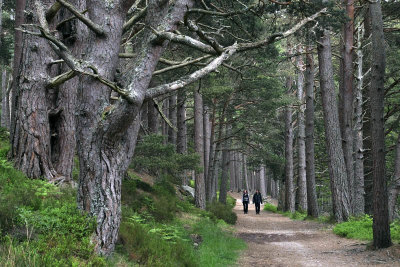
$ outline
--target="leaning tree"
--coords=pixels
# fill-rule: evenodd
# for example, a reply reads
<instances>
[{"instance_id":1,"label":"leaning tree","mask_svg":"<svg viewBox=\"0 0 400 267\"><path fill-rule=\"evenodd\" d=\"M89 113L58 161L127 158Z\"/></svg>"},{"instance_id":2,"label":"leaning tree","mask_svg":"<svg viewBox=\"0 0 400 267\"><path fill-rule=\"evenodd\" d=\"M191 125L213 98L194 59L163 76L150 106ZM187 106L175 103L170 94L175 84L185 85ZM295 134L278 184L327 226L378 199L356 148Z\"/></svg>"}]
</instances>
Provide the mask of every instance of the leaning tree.
<instances>
[{"instance_id":1,"label":"leaning tree","mask_svg":"<svg viewBox=\"0 0 400 267\"><path fill-rule=\"evenodd\" d=\"M94 241L97 252L108 255L114 248L121 220L121 182L133 155L140 125L140 110L143 102L177 90L211 73L236 53L267 46L296 32L305 24L319 16L324 10L306 18L285 32L275 33L263 39L250 42L238 37L236 42L225 43L213 37L213 33L206 32L203 25L197 24L199 17L228 18L249 12L255 13L264 6L256 4L232 11L227 11L212 4L208 6L203 2L196 7L193 0L149 0L146 7L141 1L125 0L104 1L100 0L76 0L72 3L65 0L26 0L25 23L20 30L24 33L23 50L16 95L17 104L13 135L13 155L17 166L32 177L43 176L55 181L62 175L57 172L52 159L52 119L62 112L75 114L76 126L68 129L75 132L80 169L78 191L78 207L96 217L97 225ZM199 69L174 81L152 87L149 85L161 56L171 41L189 47L207 55L191 62L202 62ZM76 95L66 94L66 99L60 98L60 88L72 79L76 80L73 84ZM61 26L72 21L73 38L66 38ZM129 60L122 74L117 75L121 55ZM121 43L133 42L131 54L121 53ZM57 15L63 10L72 16L61 21ZM176 62L172 69L189 63L187 62ZM63 101L68 101L73 108L62 106ZM75 47L69 47L71 40L75 40ZM60 63L69 68L57 67ZM211 28L216 34L219 29ZM206 196L197 196L204 200Z\"/></svg>"}]
</instances>

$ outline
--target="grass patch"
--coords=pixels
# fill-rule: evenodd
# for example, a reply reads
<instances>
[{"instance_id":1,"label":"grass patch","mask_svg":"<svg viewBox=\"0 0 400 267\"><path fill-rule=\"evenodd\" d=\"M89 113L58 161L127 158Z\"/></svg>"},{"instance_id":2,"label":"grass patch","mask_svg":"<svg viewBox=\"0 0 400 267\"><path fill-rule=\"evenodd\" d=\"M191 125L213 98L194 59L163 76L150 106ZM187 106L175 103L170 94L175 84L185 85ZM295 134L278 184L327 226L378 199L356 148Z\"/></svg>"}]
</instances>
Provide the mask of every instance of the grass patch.
<instances>
[{"instance_id":1,"label":"grass patch","mask_svg":"<svg viewBox=\"0 0 400 267\"><path fill-rule=\"evenodd\" d=\"M264 210L274 212L272 213L277 213L278 211L276 206L272 204L268 203L265 203L264 206Z\"/></svg>"},{"instance_id":2,"label":"grass patch","mask_svg":"<svg viewBox=\"0 0 400 267\"><path fill-rule=\"evenodd\" d=\"M195 224L193 231L197 233L202 237L203 241L200 245L197 251L198 259L199 266L232 266L235 262L239 256L238 252L241 250L246 248L246 245L244 241L240 239L234 238L232 234L226 231L222 231L221 228L216 225L208 220L204 219Z\"/></svg>"},{"instance_id":3,"label":"grass patch","mask_svg":"<svg viewBox=\"0 0 400 267\"><path fill-rule=\"evenodd\" d=\"M288 211L285 212L278 210L276 206L270 203L265 203L264 206L264 210L269 211L275 213L281 214L294 220L305 220L307 217L307 213L296 211L294 212L296 213L292 213Z\"/></svg>"}]
</instances>

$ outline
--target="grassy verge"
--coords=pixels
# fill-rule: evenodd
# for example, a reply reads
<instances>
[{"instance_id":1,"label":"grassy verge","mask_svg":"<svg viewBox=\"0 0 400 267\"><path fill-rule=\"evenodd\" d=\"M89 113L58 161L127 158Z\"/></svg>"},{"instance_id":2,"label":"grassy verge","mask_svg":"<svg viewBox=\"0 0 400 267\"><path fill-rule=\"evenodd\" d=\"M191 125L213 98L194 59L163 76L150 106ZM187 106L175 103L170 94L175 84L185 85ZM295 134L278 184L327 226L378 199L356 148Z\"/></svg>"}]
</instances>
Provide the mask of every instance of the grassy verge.
<instances>
[{"instance_id":1,"label":"grassy verge","mask_svg":"<svg viewBox=\"0 0 400 267\"><path fill-rule=\"evenodd\" d=\"M373 222L372 217L368 215L365 215L361 217L352 217L349 221L337 224L332 231L337 235L352 239L371 241L373 240L373 233L372 226ZM400 242L400 222L395 220L390 226L392 241L398 243Z\"/></svg>"},{"instance_id":2,"label":"grassy verge","mask_svg":"<svg viewBox=\"0 0 400 267\"><path fill-rule=\"evenodd\" d=\"M76 203L76 190L71 188L62 189L41 180L31 180L15 169L7 159L8 146L7 137L1 138L4 132L0 130L0 266L135 266L139 265L144 266L228 266L234 264L240 249L245 248L245 243L233 236L230 226L220 219L233 223L237 220L232 216L233 200L228 198L228 205L219 206L207 211L194 208L192 197L183 195L167 178L162 178L153 186L133 178L124 180L122 184L122 220L119 239L115 252L111 258L104 258L95 254L93 245L90 240L95 228L95 221L78 210Z\"/></svg>"},{"instance_id":3,"label":"grassy verge","mask_svg":"<svg viewBox=\"0 0 400 267\"><path fill-rule=\"evenodd\" d=\"M281 214L290 218L294 220L304 220L307 218L307 214L305 213L296 211L295 213L288 212L284 212L277 209L278 208L274 205L269 203L265 203L264 206L264 210L274 212L272 213L276 213Z\"/></svg>"}]
</instances>

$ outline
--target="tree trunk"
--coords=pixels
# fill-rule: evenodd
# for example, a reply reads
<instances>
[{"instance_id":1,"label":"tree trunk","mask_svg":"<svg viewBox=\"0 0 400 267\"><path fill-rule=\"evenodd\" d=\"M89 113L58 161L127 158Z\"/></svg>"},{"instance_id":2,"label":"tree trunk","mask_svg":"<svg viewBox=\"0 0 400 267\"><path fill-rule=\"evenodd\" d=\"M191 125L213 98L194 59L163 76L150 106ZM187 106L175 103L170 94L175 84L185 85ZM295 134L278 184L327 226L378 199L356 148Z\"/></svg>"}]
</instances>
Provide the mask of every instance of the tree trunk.
<instances>
[{"instance_id":1,"label":"tree trunk","mask_svg":"<svg viewBox=\"0 0 400 267\"><path fill-rule=\"evenodd\" d=\"M243 162L243 175L245 182L245 188L248 192L250 191L249 186L247 167L247 161L246 157L247 158L245 154L242 154Z\"/></svg>"},{"instance_id":2,"label":"tree trunk","mask_svg":"<svg viewBox=\"0 0 400 267\"><path fill-rule=\"evenodd\" d=\"M307 211L307 193L306 170L306 158L305 135L305 122L304 113L305 109L304 100L304 65L303 61L302 56L298 56L296 62L297 60L297 70L298 74L297 81L297 97L300 103L298 111L298 174L298 178L297 185L298 183L298 188L296 192L299 208L303 211ZM303 50L302 48L297 51L302 54Z\"/></svg>"},{"instance_id":3,"label":"tree trunk","mask_svg":"<svg viewBox=\"0 0 400 267\"><path fill-rule=\"evenodd\" d=\"M20 68L22 57L22 48L23 44L22 33L21 31L16 30L14 34L14 48L13 71L13 80L11 90L11 102L10 106L11 110L10 121L10 142L13 143L14 136L16 127L16 114L18 106L18 102L19 90L18 86L19 82ZM16 0L15 3L16 4L15 11L15 23L14 21L15 28L19 28L24 22L24 12L26 4L26 0Z\"/></svg>"},{"instance_id":4,"label":"tree trunk","mask_svg":"<svg viewBox=\"0 0 400 267\"><path fill-rule=\"evenodd\" d=\"M262 165L260 167L260 193L261 193L263 198L265 198L267 196L266 189L266 182L265 167L266 166Z\"/></svg>"},{"instance_id":5,"label":"tree trunk","mask_svg":"<svg viewBox=\"0 0 400 267\"><path fill-rule=\"evenodd\" d=\"M1 126L7 129L11 128L10 127L10 117L9 102L9 98L7 76L7 70L3 69L2 73L1 84L2 91L1 114Z\"/></svg>"},{"instance_id":6,"label":"tree trunk","mask_svg":"<svg viewBox=\"0 0 400 267\"><path fill-rule=\"evenodd\" d=\"M398 196L400 192L400 135L399 133L396 145L396 151L394 165L394 170L393 177L391 185L389 189L388 203L389 215L389 221L391 222L395 219L396 213L396 205Z\"/></svg>"},{"instance_id":7,"label":"tree trunk","mask_svg":"<svg viewBox=\"0 0 400 267\"><path fill-rule=\"evenodd\" d=\"M203 107L203 114L204 112L203 119L203 129L204 133L203 134L204 140L203 145L204 143L204 169L205 181L209 180L208 179L208 171L209 165L211 138L211 129L210 125L209 110L208 108L205 104Z\"/></svg>"},{"instance_id":8,"label":"tree trunk","mask_svg":"<svg viewBox=\"0 0 400 267\"><path fill-rule=\"evenodd\" d=\"M147 109L148 120L147 118L149 132L153 134L158 134L158 129L159 121L158 112L155 107L155 104L153 100L149 100L148 103L148 111ZM179 114L178 112L178 135L179 133ZM177 149L178 151L179 144L178 142ZM179 110L179 106L178 104L178 108ZM179 98L179 93L178 96ZM186 133L185 136L186 138Z\"/></svg>"},{"instance_id":9,"label":"tree trunk","mask_svg":"<svg viewBox=\"0 0 400 267\"><path fill-rule=\"evenodd\" d=\"M219 202L222 203L226 204L227 193L228 189L229 171L229 165L230 159L229 161L230 155L229 156L230 152L229 153L230 145L230 139L229 141L228 137L230 134L230 130L229 125L223 128L225 128L225 135L223 135L225 139L224 142L224 147L222 153L221 168L222 172L221 177L221 182L219 198Z\"/></svg>"},{"instance_id":10,"label":"tree trunk","mask_svg":"<svg viewBox=\"0 0 400 267\"><path fill-rule=\"evenodd\" d=\"M354 215L358 216L364 213L364 208L365 204L364 197L365 194L364 189L364 160L363 137L363 87L364 83L363 70L363 59L362 42L364 34L364 29L363 24L360 23L358 29L357 36L358 34L357 43L357 86L355 87L354 100L355 113L354 116L354 150L355 154L354 171L354 200L353 198Z\"/></svg>"},{"instance_id":11,"label":"tree trunk","mask_svg":"<svg viewBox=\"0 0 400 267\"><path fill-rule=\"evenodd\" d=\"M195 144L195 152L199 154L200 158L200 166L204 166L204 143L203 145L204 140L203 133L204 135L203 124L203 104L202 97L196 88L194 92L194 128L195 140L194 138ZM195 203L198 208L205 209L206 205L205 189L204 170L200 171L196 171L195 186Z\"/></svg>"},{"instance_id":12,"label":"tree trunk","mask_svg":"<svg viewBox=\"0 0 400 267\"><path fill-rule=\"evenodd\" d=\"M35 178L44 177L51 181L57 176L52 164L51 159L50 134L46 85L48 80L54 75L54 68L49 67L51 62L56 57L46 40L39 37L26 34L22 42L22 48L21 61L15 62L20 68L19 75L14 76L14 89L18 89L18 96L14 95L16 103L12 126L12 141L11 154L15 164L16 168L23 172L30 178ZM33 0L28 0L26 7L26 14L34 14L31 16L27 16L25 20L27 24L38 24L38 19L36 15L36 8ZM50 1L42 1L45 6L50 6Z\"/></svg>"},{"instance_id":13,"label":"tree trunk","mask_svg":"<svg viewBox=\"0 0 400 267\"><path fill-rule=\"evenodd\" d=\"M213 178L214 168L215 149L216 145L214 141L215 133L216 112L216 109L214 104L211 120L210 135L210 147L208 159L208 166L206 184L206 197L207 201L212 201L213 199L212 193L213 183L214 185Z\"/></svg>"},{"instance_id":14,"label":"tree trunk","mask_svg":"<svg viewBox=\"0 0 400 267\"><path fill-rule=\"evenodd\" d=\"M176 93L173 93L168 99L168 107L169 105L168 114L169 115L168 117L172 125L175 127L177 126L177 97ZM168 127L168 142L176 146L177 142L177 132L172 127Z\"/></svg>"},{"instance_id":15,"label":"tree trunk","mask_svg":"<svg viewBox=\"0 0 400 267\"><path fill-rule=\"evenodd\" d=\"M350 201L350 213L353 214L354 205L353 200L355 196L354 193L354 177L353 138L353 51L354 17L354 0L345 0L346 12L349 19L344 26L344 33L343 66L342 74L343 78L342 103L343 104L341 116L342 115L341 129L343 144L343 150L346 167L349 190L348 190Z\"/></svg>"},{"instance_id":16,"label":"tree trunk","mask_svg":"<svg viewBox=\"0 0 400 267\"><path fill-rule=\"evenodd\" d=\"M339 120L337 103L334 85L331 48L330 36L328 31L324 30L323 34L319 41L318 48L320 82L325 129L326 141L329 159L328 164L331 183L332 201L334 215L337 222L345 221L349 218L350 210L350 205L348 189L348 184L346 168L343 153L341 135L339 125Z\"/></svg>"},{"instance_id":17,"label":"tree trunk","mask_svg":"<svg viewBox=\"0 0 400 267\"><path fill-rule=\"evenodd\" d=\"M295 212L295 199L294 178L293 153L293 135L292 114L293 112L291 107L286 107L285 110L285 203L284 210L293 213ZM291 78L287 78L286 85L288 92L290 91L292 84Z\"/></svg>"},{"instance_id":18,"label":"tree trunk","mask_svg":"<svg viewBox=\"0 0 400 267\"><path fill-rule=\"evenodd\" d=\"M372 58L371 75L370 94L371 116L371 128L372 150L374 184L373 189L374 196L373 207L373 246L376 248L383 248L391 246L391 240L389 222L388 206L387 185L385 173L385 168L384 111L384 100L385 56L385 42L383 32L383 23L381 5L379 0L369 4L372 27Z\"/></svg>"},{"instance_id":19,"label":"tree trunk","mask_svg":"<svg viewBox=\"0 0 400 267\"><path fill-rule=\"evenodd\" d=\"M314 75L314 66L313 55L311 54L312 48L311 46L307 46L306 65L305 77L306 83L305 87L306 89L306 99L305 122L305 134L306 138L305 142L306 150L306 172L307 194L307 211L308 215L314 217L318 217L318 205L316 192L315 177L315 164L314 141Z\"/></svg>"}]
</instances>

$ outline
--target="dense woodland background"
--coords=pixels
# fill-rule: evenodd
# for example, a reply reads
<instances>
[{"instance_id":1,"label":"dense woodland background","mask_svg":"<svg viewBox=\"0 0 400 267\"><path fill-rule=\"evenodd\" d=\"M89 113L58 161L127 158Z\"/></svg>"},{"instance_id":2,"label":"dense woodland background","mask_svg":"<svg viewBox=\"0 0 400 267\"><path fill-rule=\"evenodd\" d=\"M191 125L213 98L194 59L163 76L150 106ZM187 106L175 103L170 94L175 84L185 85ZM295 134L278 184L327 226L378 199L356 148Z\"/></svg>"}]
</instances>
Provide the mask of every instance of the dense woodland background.
<instances>
[{"instance_id":1,"label":"dense woodland background","mask_svg":"<svg viewBox=\"0 0 400 267\"><path fill-rule=\"evenodd\" d=\"M138 174L155 176L156 196L178 188L194 187L194 205L202 210L224 210L228 192L260 189L262 194L279 200L278 208L291 213L306 212L311 218L331 214L334 221L341 222L368 214L373 216L373 247L382 248L392 245L389 225L398 218L398 195L400 191L400 83L399 32L400 1L264 1L118 0L111 1L57 0L1 1L1 123L4 142L2 168L9 170L11 165L31 179L42 179L77 194L77 208L94 217L91 240L97 253L110 256L126 233L126 218L134 218L141 224L140 207L148 205L136 202L143 195L131 188L147 187L136 179ZM3 220L0 230L12 234L17 223ZM29 220L35 207L9 214ZM155 223L166 218L155 215ZM157 202L160 210L169 208ZM159 201L172 202L169 196ZM136 206L124 211L128 204Z\"/></svg>"}]
</instances>

